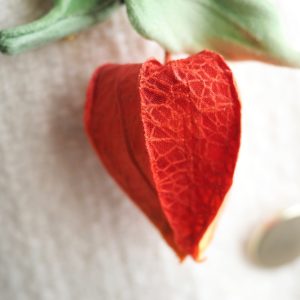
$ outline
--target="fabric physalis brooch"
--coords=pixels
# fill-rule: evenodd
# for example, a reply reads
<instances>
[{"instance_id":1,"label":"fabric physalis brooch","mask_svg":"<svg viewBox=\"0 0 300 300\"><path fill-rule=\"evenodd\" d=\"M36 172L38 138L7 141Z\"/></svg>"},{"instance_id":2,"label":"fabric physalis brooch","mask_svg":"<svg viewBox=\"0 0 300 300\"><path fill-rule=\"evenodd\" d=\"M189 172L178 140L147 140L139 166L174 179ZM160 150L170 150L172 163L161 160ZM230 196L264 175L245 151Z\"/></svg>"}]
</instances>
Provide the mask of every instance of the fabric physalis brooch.
<instances>
[{"instance_id":1,"label":"fabric physalis brooch","mask_svg":"<svg viewBox=\"0 0 300 300\"><path fill-rule=\"evenodd\" d=\"M227 59L236 60L252 59L274 64L295 67L300 67L300 54L285 25L285 17L280 6L271 0L230 0L226 1L206 0L165 0L161 1L139 0L56 0L48 13L37 20L20 26L0 30L0 52L7 54L17 54L78 32L106 19L124 4L131 24L142 36L160 44L166 52L194 54L186 59L170 61L163 65L154 59L141 64L129 64L125 65L107 64L98 69L90 82L85 113L85 125L90 140L106 168L118 183L159 230L166 241L181 259L188 255L200 261L209 240L225 197L231 185L240 143L240 104L231 71L220 55L209 51L198 52L206 48L218 52Z\"/></svg>"},{"instance_id":2,"label":"fabric physalis brooch","mask_svg":"<svg viewBox=\"0 0 300 300\"><path fill-rule=\"evenodd\" d=\"M125 65L107 64L98 69L90 82L85 113L85 125L90 140L107 170L158 229L166 241L182 260L188 254L197 260L201 259L203 251L207 245L213 226L226 195L231 185L240 143L240 104L231 71L221 56L207 50L185 59L172 61L163 65L153 59L141 64L129 64Z\"/></svg>"}]
</instances>

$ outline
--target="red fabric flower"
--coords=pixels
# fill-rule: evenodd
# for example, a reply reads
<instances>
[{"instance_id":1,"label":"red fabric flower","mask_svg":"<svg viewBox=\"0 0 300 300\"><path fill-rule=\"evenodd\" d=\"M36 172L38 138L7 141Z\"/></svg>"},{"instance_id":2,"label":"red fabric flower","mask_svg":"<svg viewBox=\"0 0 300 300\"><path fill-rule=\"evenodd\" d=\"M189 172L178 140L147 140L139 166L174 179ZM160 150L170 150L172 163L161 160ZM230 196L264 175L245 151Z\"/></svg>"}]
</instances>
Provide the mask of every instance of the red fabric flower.
<instances>
[{"instance_id":1,"label":"red fabric flower","mask_svg":"<svg viewBox=\"0 0 300 300\"><path fill-rule=\"evenodd\" d=\"M219 55L209 51L204 51L185 59L172 61L164 65L153 59L143 64L114 65L110 64L100 67L94 75L89 87L85 115L85 124L89 138L106 168L118 183L159 230L166 241L174 250L181 259L190 254L198 260L207 244L211 226L214 222L228 190L231 185L240 143L240 104L231 71L224 61Z\"/></svg>"}]
</instances>

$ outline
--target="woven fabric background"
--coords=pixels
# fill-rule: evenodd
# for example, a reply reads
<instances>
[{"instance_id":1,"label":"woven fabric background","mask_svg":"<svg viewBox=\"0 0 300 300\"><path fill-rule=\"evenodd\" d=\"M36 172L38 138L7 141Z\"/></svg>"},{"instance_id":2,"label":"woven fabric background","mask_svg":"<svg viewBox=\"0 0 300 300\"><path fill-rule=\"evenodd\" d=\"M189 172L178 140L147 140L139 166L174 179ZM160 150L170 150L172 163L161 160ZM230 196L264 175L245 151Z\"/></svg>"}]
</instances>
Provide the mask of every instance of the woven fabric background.
<instances>
[{"instance_id":1,"label":"woven fabric background","mask_svg":"<svg viewBox=\"0 0 300 300\"><path fill-rule=\"evenodd\" d=\"M151 56L162 59L163 53L159 46L138 36L129 25L125 10L120 10L109 20L76 36L74 40L62 40L40 49L14 57L0 55L0 300L167 300L254 300L300 300L300 261L272 271L257 268L250 263L244 253L244 245L254 227L278 210L299 202L300 192L300 71L270 66L252 62L231 64L241 93L243 109L243 132L242 145L234 183L205 263L197 264L188 259L182 265L162 240L156 231L111 179L99 163L84 134L82 120L86 85L94 69L104 62L141 62ZM48 7L39 0L0 0L0 28L11 26L35 19Z\"/></svg>"}]
</instances>

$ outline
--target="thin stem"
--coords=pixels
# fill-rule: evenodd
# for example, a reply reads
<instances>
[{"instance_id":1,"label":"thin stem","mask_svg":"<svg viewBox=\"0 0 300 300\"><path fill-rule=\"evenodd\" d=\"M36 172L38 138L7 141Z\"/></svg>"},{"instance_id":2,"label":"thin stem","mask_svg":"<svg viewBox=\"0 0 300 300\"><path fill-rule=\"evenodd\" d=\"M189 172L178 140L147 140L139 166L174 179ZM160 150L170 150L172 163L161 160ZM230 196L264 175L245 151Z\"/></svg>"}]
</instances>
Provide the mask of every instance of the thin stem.
<instances>
[{"instance_id":1,"label":"thin stem","mask_svg":"<svg viewBox=\"0 0 300 300\"><path fill-rule=\"evenodd\" d=\"M75 0L56 0L54 3L54 7L45 15L39 19L27 24L13 28L0 31L0 52L8 54L16 54L42 45L75 33L104 20L108 17L113 10L120 6L120 3L114 0L91 0L87 1Z\"/></svg>"},{"instance_id":2,"label":"thin stem","mask_svg":"<svg viewBox=\"0 0 300 300\"><path fill-rule=\"evenodd\" d=\"M165 51L165 55L164 60L165 64L169 62L171 59L171 53L169 51Z\"/></svg>"}]
</instances>

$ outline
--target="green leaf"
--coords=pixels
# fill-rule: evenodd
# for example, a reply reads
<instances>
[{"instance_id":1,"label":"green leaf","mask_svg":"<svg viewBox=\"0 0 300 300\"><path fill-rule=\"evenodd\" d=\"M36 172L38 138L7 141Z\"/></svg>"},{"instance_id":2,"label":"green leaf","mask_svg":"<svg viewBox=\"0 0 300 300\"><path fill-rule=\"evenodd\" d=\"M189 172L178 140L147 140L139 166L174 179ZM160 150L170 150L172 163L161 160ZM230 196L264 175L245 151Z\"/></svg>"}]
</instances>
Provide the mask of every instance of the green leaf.
<instances>
[{"instance_id":1,"label":"green leaf","mask_svg":"<svg viewBox=\"0 0 300 300\"><path fill-rule=\"evenodd\" d=\"M274 1L268 0L156 0L125 0L130 21L139 33L145 37L156 41L169 51L173 53L195 53L207 48L218 52L227 58L236 60L253 59L275 64L300 67L300 52L294 49L286 39L279 9L275 6Z\"/></svg>"},{"instance_id":2,"label":"green leaf","mask_svg":"<svg viewBox=\"0 0 300 300\"><path fill-rule=\"evenodd\" d=\"M120 0L53 0L54 7L45 16L31 23L13 28L0 31L0 51L7 54L13 54L20 53L25 51L42 45L74 33L93 25L106 19L114 9L120 6Z\"/></svg>"}]
</instances>

